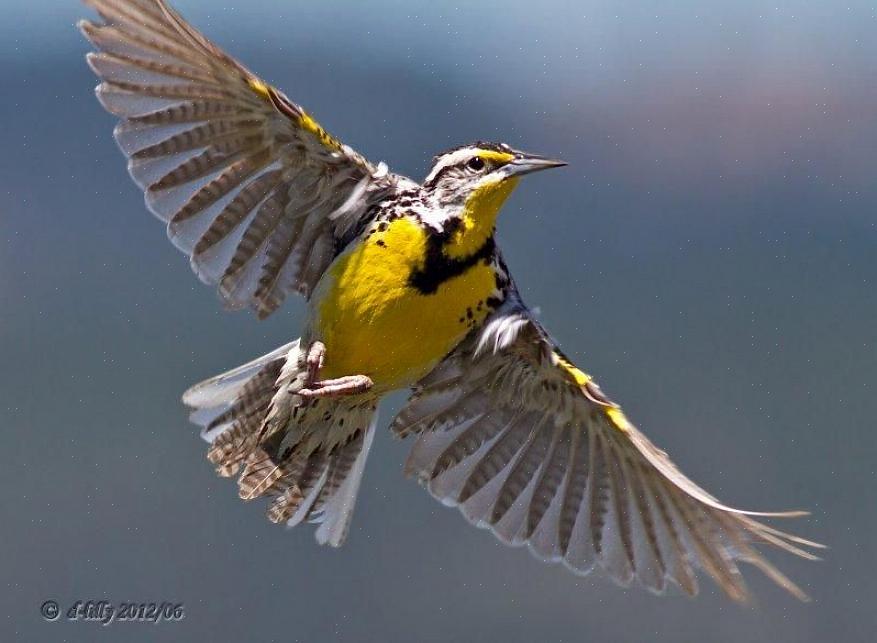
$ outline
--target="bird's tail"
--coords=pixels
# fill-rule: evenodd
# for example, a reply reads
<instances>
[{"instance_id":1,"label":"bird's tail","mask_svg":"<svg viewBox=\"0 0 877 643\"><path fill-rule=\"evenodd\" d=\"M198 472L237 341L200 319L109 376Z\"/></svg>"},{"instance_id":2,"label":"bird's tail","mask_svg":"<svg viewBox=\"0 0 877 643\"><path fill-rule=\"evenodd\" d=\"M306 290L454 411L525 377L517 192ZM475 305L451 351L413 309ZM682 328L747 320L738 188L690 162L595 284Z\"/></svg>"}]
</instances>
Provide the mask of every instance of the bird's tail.
<instances>
[{"instance_id":1,"label":"bird's tail","mask_svg":"<svg viewBox=\"0 0 877 643\"><path fill-rule=\"evenodd\" d=\"M246 364L193 386L183 396L184 403L193 409L191 420L202 427L202 437L211 445L207 456L222 477L238 476L239 496L246 501L265 495L273 499L266 515L273 522L294 526L304 521L321 524L315 535L320 544L341 545L346 537L366 459L373 438L376 419L376 398L361 396L304 400L295 393L304 386L306 371L304 352L296 340Z\"/></svg>"}]
</instances>

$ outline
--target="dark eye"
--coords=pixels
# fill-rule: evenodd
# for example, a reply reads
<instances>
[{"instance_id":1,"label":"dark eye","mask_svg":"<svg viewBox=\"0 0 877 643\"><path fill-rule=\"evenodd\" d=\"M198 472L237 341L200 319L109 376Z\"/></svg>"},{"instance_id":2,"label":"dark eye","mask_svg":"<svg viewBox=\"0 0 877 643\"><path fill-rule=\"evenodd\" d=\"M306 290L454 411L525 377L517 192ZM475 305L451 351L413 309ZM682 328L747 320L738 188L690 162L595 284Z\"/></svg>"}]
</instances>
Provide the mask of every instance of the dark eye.
<instances>
[{"instance_id":1,"label":"dark eye","mask_svg":"<svg viewBox=\"0 0 877 643\"><path fill-rule=\"evenodd\" d=\"M480 156L475 156L468 161L467 165L470 169L478 171L484 168L485 164L484 160Z\"/></svg>"}]
</instances>

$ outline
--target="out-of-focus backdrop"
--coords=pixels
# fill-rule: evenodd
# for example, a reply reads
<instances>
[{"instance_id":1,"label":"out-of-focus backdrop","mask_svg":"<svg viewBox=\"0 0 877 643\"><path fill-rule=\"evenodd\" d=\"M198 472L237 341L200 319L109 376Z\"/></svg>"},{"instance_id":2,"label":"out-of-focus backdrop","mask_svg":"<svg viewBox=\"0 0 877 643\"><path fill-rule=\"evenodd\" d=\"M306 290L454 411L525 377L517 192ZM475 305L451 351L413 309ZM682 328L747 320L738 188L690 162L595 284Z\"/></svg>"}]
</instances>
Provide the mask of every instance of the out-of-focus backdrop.
<instances>
[{"instance_id":1,"label":"out-of-focus backdrop","mask_svg":"<svg viewBox=\"0 0 877 643\"><path fill-rule=\"evenodd\" d=\"M571 167L525 180L501 216L499 235L521 291L564 347L694 479L728 503L758 509L810 508L813 517L781 525L832 546L819 564L775 554L777 564L811 593L815 602L802 605L747 568L758 603L745 608L730 603L705 582L697 600L617 587L599 576L579 578L498 543L439 505L400 472L408 447L380 431L371 456L350 538L342 550L319 549L308 526L287 531L264 520L264 504L241 504L232 483L216 478L178 398L184 387L296 337L304 306L295 300L265 323L246 313L225 313L213 291L200 285L144 204L110 135L114 120L98 106L75 20L91 13L75 2L0 2L0 507L3 641L771 641L867 641L877 632L877 502L877 400L877 10L872 2L513 2L443 3L178 0L177 7L210 37L309 109L331 132L373 159L420 179L436 151L481 137L566 159ZM154 625L45 622L38 609L49 598L65 609L78 599L184 602L185 621ZM381 410L388 422L402 397Z\"/></svg>"}]
</instances>

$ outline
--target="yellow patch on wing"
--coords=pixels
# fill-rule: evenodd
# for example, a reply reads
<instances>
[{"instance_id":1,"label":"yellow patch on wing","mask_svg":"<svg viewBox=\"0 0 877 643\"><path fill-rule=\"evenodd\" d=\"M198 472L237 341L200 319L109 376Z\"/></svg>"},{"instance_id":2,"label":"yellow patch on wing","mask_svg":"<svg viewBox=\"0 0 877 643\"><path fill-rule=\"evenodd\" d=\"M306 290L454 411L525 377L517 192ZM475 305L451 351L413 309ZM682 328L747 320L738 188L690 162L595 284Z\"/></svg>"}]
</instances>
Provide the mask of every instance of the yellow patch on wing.
<instances>
[{"instance_id":1,"label":"yellow patch on wing","mask_svg":"<svg viewBox=\"0 0 877 643\"><path fill-rule=\"evenodd\" d=\"M318 302L314 330L326 346L327 358L321 377L332 378L355 374L367 374L381 391L409 385L427 373L441 359L476 325L481 323L488 313L486 302L496 286L493 267L481 262L440 284L434 293L424 294L409 284L411 272L422 269L425 261L428 233L416 222L405 217L379 226L362 241L340 256L326 274L314 297Z\"/></svg>"},{"instance_id":2,"label":"yellow patch on wing","mask_svg":"<svg viewBox=\"0 0 877 643\"><path fill-rule=\"evenodd\" d=\"M318 140L325 146L338 151L341 147L341 143L327 133L310 115L303 111L299 121L302 127L317 137Z\"/></svg>"},{"instance_id":3,"label":"yellow patch on wing","mask_svg":"<svg viewBox=\"0 0 877 643\"><path fill-rule=\"evenodd\" d=\"M559 353L555 352L554 357L558 366L579 386L584 386L593 379L566 359L564 356Z\"/></svg>"},{"instance_id":4,"label":"yellow patch on wing","mask_svg":"<svg viewBox=\"0 0 877 643\"><path fill-rule=\"evenodd\" d=\"M270 95L269 86L259 79L254 77L253 77L248 80L248 83L251 89L264 99L270 101Z\"/></svg>"},{"instance_id":5,"label":"yellow patch on wing","mask_svg":"<svg viewBox=\"0 0 877 643\"><path fill-rule=\"evenodd\" d=\"M583 372L562 355L558 352L554 352L553 357L556 364L576 385L582 388L592 382L591 376ZM605 399L605 403L599 398L595 401L590 394L586 393L590 399L602 405L605 413L607 417L616 428L621 431L626 432L630 430L632 426L620 407Z\"/></svg>"},{"instance_id":6,"label":"yellow patch on wing","mask_svg":"<svg viewBox=\"0 0 877 643\"><path fill-rule=\"evenodd\" d=\"M629 432L632 428L631 424L619 407L606 407L605 412L607 416L616 428L623 432Z\"/></svg>"},{"instance_id":7,"label":"yellow patch on wing","mask_svg":"<svg viewBox=\"0 0 877 643\"><path fill-rule=\"evenodd\" d=\"M293 115L300 112L297 116L298 124L306 131L313 135L325 146L336 151L341 149L341 143L329 134L308 114L304 110L297 106L290 106L288 100L278 95L278 91L265 83L260 78L252 77L248 79L248 86L258 95L263 99L276 105L275 100L281 100L287 104L287 107L294 107L295 111L290 113L284 110L287 116L293 117Z\"/></svg>"}]
</instances>

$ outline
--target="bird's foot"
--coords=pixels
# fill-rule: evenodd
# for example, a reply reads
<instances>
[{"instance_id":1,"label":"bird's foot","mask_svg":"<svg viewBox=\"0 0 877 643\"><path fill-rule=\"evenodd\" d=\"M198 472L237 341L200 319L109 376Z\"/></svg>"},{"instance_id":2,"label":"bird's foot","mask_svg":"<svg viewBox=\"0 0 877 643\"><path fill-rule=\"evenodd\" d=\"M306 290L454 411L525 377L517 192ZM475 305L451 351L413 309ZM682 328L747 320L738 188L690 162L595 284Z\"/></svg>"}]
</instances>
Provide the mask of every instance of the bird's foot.
<instances>
[{"instance_id":1,"label":"bird's foot","mask_svg":"<svg viewBox=\"0 0 877 643\"><path fill-rule=\"evenodd\" d=\"M309 399L324 397L337 397L362 393L370 389L373 385L373 381L366 375L351 375L334 379L322 380L318 379L320 371L323 367L325 362L326 348L322 342L316 341L310 345L306 357L307 376L304 387L297 392L302 398Z\"/></svg>"},{"instance_id":2,"label":"bird's foot","mask_svg":"<svg viewBox=\"0 0 877 643\"><path fill-rule=\"evenodd\" d=\"M368 391L373 385L373 381L367 375L351 375L339 378L312 382L307 387L302 389L297 392L300 396L306 399L310 399L322 397L335 397L359 394Z\"/></svg>"}]
</instances>

